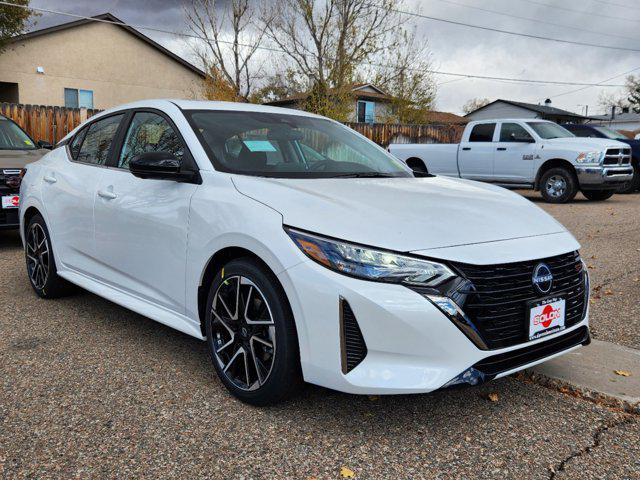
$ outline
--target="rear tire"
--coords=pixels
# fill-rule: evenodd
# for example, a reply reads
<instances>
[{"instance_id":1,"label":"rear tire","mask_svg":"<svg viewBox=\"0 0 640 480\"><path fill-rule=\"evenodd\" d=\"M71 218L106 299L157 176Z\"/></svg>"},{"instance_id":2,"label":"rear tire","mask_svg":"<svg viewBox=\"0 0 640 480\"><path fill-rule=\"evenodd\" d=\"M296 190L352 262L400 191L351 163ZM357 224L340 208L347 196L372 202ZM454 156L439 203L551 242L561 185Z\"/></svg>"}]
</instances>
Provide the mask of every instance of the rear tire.
<instances>
[{"instance_id":1,"label":"rear tire","mask_svg":"<svg viewBox=\"0 0 640 480\"><path fill-rule=\"evenodd\" d=\"M248 257L230 261L216 275L210 287L207 303L206 324L207 343L211 359L218 376L227 389L241 401L258 406L264 406L278 403L295 395L303 384L300 365L298 341L293 315L284 291L275 275L257 260Z\"/></svg>"},{"instance_id":2,"label":"rear tire","mask_svg":"<svg viewBox=\"0 0 640 480\"><path fill-rule=\"evenodd\" d=\"M550 169L543 174L540 181L540 190L543 198L546 202L559 204L569 202L574 198L578 191L578 184L577 179L574 173L568 169L563 167L558 167Z\"/></svg>"},{"instance_id":3,"label":"rear tire","mask_svg":"<svg viewBox=\"0 0 640 480\"><path fill-rule=\"evenodd\" d=\"M617 191L607 190L585 190L581 192L588 200L593 201L603 201L608 199L614 195Z\"/></svg>"},{"instance_id":4,"label":"rear tire","mask_svg":"<svg viewBox=\"0 0 640 480\"><path fill-rule=\"evenodd\" d=\"M51 238L44 220L40 214L36 214L30 220L25 231L25 256L28 276L31 285L36 294L42 298L47 299L59 298L74 293L75 286L58 276L54 253L53 252Z\"/></svg>"}]
</instances>

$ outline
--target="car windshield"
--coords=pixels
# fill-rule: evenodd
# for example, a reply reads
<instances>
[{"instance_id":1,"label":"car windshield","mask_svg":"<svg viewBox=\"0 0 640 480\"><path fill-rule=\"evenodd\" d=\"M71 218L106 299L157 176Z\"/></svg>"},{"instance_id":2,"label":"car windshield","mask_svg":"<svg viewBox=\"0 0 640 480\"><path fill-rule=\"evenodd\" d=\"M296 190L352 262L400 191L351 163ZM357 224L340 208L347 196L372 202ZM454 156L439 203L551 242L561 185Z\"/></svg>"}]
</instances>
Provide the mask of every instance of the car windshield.
<instances>
[{"instance_id":1,"label":"car windshield","mask_svg":"<svg viewBox=\"0 0 640 480\"><path fill-rule=\"evenodd\" d=\"M15 123L5 118L0 117L0 150L31 150L36 148L33 142L25 132Z\"/></svg>"},{"instance_id":2,"label":"car windshield","mask_svg":"<svg viewBox=\"0 0 640 480\"><path fill-rule=\"evenodd\" d=\"M550 122L526 122L536 133L540 138L545 139L565 138L574 137L574 135L570 132L564 128L554 123Z\"/></svg>"},{"instance_id":3,"label":"car windshield","mask_svg":"<svg viewBox=\"0 0 640 480\"><path fill-rule=\"evenodd\" d=\"M258 112L215 111L210 110L185 111L191 124L217 170L248 175L284 178L390 177L412 177L411 172L397 159L348 128L329 120L304 116Z\"/></svg>"},{"instance_id":4,"label":"car windshield","mask_svg":"<svg viewBox=\"0 0 640 480\"><path fill-rule=\"evenodd\" d=\"M605 127L595 127L593 128L602 134L606 137L606 138L616 140L629 140L625 136L609 128Z\"/></svg>"}]
</instances>

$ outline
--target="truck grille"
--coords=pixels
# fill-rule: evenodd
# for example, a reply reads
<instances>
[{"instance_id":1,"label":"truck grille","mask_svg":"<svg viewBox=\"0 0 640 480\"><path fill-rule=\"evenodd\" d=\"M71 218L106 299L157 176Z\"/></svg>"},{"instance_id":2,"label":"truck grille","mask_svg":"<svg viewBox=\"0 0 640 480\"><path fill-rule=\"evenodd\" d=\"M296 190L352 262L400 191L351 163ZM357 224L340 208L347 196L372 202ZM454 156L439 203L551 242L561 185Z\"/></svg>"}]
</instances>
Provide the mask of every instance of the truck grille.
<instances>
[{"instance_id":1,"label":"truck grille","mask_svg":"<svg viewBox=\"0 0 640 480\"><path fill-rule=\"evenodd\" d=\"M528 302L549 297L560 297L566 299L566 315L565 324L567 328L579 323L586 313L585 274L578 252L566 254L544 259L522 262L484 266L457 263L453 264L472 284L463 308L465 313L478 330L482 338L490 349L504 348L528 341ZM534 289L532 278L534 269L541 262L549 266L553 276L553 286L548 294L540 294Z\"/></svg>"},{"instance_id":2,"label":"truck grille","mask_svg":"<svg viewBox=\"0 0 640 480\"><path fill-rule=\"evenodd\" d=\"M19 191L20 181L20 177L21 169L0 169L0 190L15 192Z\"/></svg>"},{"instance_id":3,"label":"truck grille","mask_svg":"<svg viewBox=\"0 0 640 480\"><path fill-rule=\"evenodd\" d=\"M626 166L631 164L631 149L622 148L620 149L611 148L606 151L606 153L603 164L607 166L622 165Z\"/></svg>"}]
</instances>

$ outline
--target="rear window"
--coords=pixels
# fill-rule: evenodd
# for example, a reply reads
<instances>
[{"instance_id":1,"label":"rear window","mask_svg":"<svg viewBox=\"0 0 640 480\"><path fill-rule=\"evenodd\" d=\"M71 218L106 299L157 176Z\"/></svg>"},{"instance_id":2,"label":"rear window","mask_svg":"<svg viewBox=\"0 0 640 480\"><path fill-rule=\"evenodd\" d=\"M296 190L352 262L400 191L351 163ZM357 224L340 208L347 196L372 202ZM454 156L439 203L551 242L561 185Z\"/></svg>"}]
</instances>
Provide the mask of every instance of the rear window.
<instances>
[{"instance_id":1,"label":"rear window","mask_svg":"<svg viewBox=\"0 0 640 480\"><path fill-rule=\"evenodd\" d=\"M469 138L469 142L492 142L495 129L496 125L495 123L490 123L486 124L479 124L474 126L472 130Z\"/></svg>"}]
</instances>

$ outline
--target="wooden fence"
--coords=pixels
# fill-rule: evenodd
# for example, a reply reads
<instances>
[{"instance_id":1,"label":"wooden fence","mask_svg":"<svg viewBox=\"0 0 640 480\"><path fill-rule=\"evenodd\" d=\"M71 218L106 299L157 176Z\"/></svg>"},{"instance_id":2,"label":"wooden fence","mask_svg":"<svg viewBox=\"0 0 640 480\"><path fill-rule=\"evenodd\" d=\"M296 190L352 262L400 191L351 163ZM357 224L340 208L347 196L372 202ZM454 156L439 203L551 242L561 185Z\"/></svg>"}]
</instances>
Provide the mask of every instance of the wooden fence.
<instances>
[{"instance_id":1,"label":"wooden fence","mask_svg":"<svg viewBox=\"0 0 640 480\"><path fill-rule=\"evenodd\" d=\"M54 144L61 140L67 133L91 116L101 110L75 109L62 107L0 103L0 115L10 118L20 125L34 140L43 140ZM347 125L385 148L392 143L455 143L460 141L464 125L447 124L443 125L430 124L418 125L346 123Z\"/></svg>"},{"instance_id":2,"label":"wooden fence","mask_svg":"<svg viewBox=\"0 0 640 480\"><path fill-rule=\"evenodd\" d=\"M394 124L379 124L347 123L347 125L385 148L392 143L456 143L460 142L465 125L451 124L419 124L414 125Z\"/></svg>"},{"instance_id":3,"label":"wooden fence","mask_svg":"<svg viewBox=\"0 0 640 480\"><path fill-rule=\"evenodd\" d=\"M19 125L36 141L41 140L54 144L61 140L65 135L92 115L100 111L99 110L77 109L61 107L4 103L0 103L0 114L15 121Z\"/></svg>"}]
</instances>

